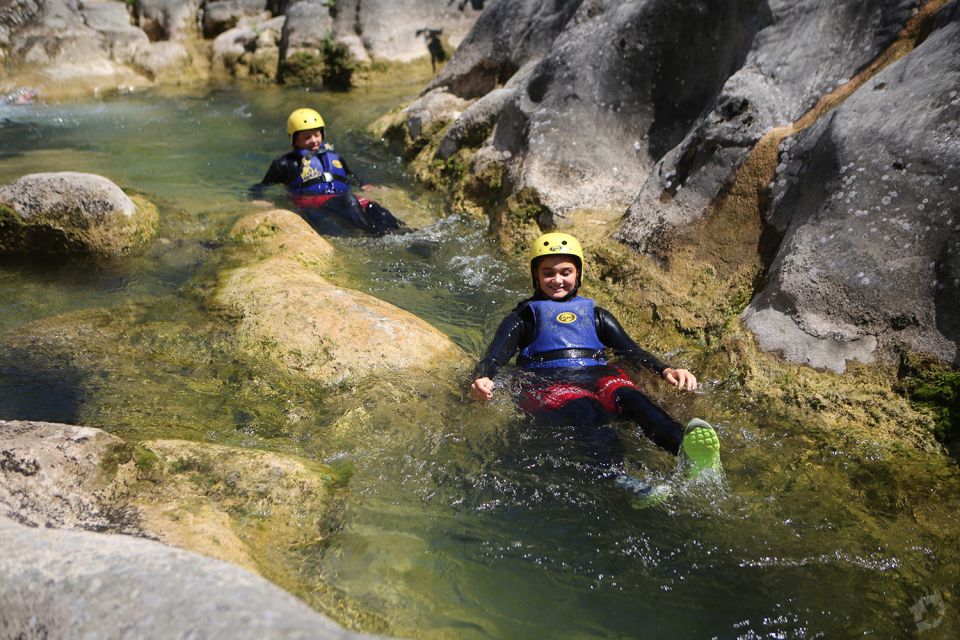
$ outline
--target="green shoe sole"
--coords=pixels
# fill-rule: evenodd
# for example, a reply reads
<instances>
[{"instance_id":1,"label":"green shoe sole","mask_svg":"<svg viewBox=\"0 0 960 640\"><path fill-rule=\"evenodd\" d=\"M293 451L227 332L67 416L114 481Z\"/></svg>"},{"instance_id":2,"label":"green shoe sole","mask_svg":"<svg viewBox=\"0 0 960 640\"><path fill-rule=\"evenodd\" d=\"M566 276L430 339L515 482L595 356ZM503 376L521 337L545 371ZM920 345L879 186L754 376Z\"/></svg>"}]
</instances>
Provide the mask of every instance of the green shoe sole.
<instances>
[{"instance_id":1,"label":"green shoe sole","mask_svg":"<svg viewBox=\"0 0 960 640\"><path fill-rule=\"evenodd\" d=\"M718 436L710 424L700 419L693 419L687 425L681 447L682 452L687 462L688 467L687 474L690 478L698 477L708 470L718 472L722 470L720 459L720 445Z\"/></svg>"}]
</instances>

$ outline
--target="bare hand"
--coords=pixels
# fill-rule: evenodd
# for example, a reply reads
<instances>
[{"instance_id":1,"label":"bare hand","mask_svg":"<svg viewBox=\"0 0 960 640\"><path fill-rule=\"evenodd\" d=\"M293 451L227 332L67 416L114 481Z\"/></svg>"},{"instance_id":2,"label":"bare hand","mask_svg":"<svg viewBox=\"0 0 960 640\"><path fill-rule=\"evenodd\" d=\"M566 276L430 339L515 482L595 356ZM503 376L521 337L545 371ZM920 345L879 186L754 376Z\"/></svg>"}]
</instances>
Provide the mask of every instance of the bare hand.
<instances>
[{"instance_id":1,"label":"bare hand","mask_svg":"<svg viewBox=\"0 0 960 640\"><path fill-rule=\"evenodd\" d=\"M678 369L668 368L663 371L662 376L665 380L679 389L684 390L693 391L697 389L698 384L695 376L689 371L685 369Z\"/></svg>"},{"instance_id":2,"label":"bare hand","mask_svg":"<svg viewBox=\"0 0 960 640\"><path fill-rule=\"evenodd\" d=\"M475 380L472 384L470 390L470 395L473 399L484 402L492 400L494 384L490 378L482 377Z\"/></svg>"}]
</instances>

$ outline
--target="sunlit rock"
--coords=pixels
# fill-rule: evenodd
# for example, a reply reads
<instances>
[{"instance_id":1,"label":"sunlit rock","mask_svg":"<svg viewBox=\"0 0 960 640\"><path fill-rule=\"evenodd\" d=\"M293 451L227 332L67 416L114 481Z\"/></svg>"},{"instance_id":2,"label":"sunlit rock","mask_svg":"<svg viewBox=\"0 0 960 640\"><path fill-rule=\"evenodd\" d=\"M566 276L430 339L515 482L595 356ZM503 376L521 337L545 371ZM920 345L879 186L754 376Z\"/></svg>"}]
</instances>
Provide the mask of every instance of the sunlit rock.
<instances>
[{"instance_id":1,"label":"sunlit rock","mask_svg":"<svg viewBox=\"0 0 960 640\"><path fill-rule=\"evenodd\" d=\"M212 38L235 26L241 19L260 16L269 19L268 0L211 0L204 5L202 13L202 24L204 36L208 38Z\"/></svg>"},{"instance_id":2,"label":"sunlit rock","mask_svg":"<svg viewBox=\"0 0 960 640\"><path fill-rule=\"evenodd\" d=\"M488 2L450 61L424 91L426 93L438 87L445 87L450 93L465 99L476 99L505 84L517 71L530 62L538 60L548 53L555 38L562 32L581 4L583 0L521 0L512 2Z\"/></svg>"},{"instance_id":3,"label":"sunlit rock","mask_svg":"<svg viewBox=\"0 0 960 640\"><path fill-rule=\"evenodd\" d=\"M328 259L327 242L313 243L306 239L306 233L314 233L307 223L291 212L269 212L252 214L250 219L241 221L235 231L237 239L262 239L269 258L222 273L214 301L233 317L242 345L251 352L275 361L291 371L331 386L372 374L403 375L416 370L428 370L456 360L461 353L446 335L412 314L364 293L335 286L324 277L322 266Z\"/></svg>"},{"instance_id":4,"label":"sunlit rock","mask_svg":"<svg viewBox=\"0 0 960 640\"><path fill-rule=\"evenodd\" d=\"M960 16L955 11L953 21L938 28L918 48L871 79L837 109L797 137L784 144L768 223L783 237L767 282L743 316L764 350L781 350L789 360L842 371L848 359L869 360L877 354L906 350L928 353L947 363L957 363L960 334L960 216L957 206L960 189L960 94Z\"/></svg>"},{"instance_id":5,"label":"sunlit rock","mask_svg":"<svg viewBox=\"0 0 960 640\"><path fill-rule=\"evenodd\" d=\"M153 80L166 79L181 73L188 67L191 61L190 54L184 45L175 41L164 41L150 43L140 48L136 53L133 59L133 64L149 78Z\"/></svg>"},{"instance_id":6,"label":"sunlit rock","mask_svg":"<svg viewBox=\"0 0 960 640\"><path fill-rule=\"evenodd\" d=\"M201 0L134 0L132 4L133 14L139 25L146 33L151 41L170 40L181 40L198 33L198 14L201 4Z\"/></svg>"},{"instance_id":7,"label":"sunlit rock","mask_svg":"<svg viewBox=\"0 0 960 640\"><path fill-rule=\"evenodd\" d=\"M355 0L351 2L337 2L338 10L348 11L349 5L354 4L358 7L356 28L371 58L399 61L408 61L429 55L428 45L421 32L425 30L439 31L438 37L448 53L458 46L477 18L484 2L480 1L454 3L449 0Z\"/></svg>"},{"instance_id":8,"label":"sunlit rock","mask_svg":"<svg viewBox=\"0 0 960 640\"><path fill-rule=\"evenodd\" d=\"M286 210L273 209L248 214L236 222L230 232L230 237L236 242L254 247L261 257L282 256L294 259L308 267L329 267L334 254L334 247L298 215Z\"/></svg>"},{"instance_id":9,"label":"sunlit rock","mask_svg":"<svg viewBox=\"0 0 960 640\"><path fill-rule=\"evenodd\" d=\"M131 24L124 4L115 2L74 3L63 0L50 0L39 4L36 11L25 11L26 3L20 3L20 10L5 22L5 33L0 43L5 51L5 65L9 75L0 84L0 90L8 91L19 85L37 86L45 96L58 97L89 93L121 86L144 86L148 82L128 66L138 50L149 43L146 34Z\"/></svg>"},{"instance_id":10,"label":"sunlit rock","mask_svg":"<svg viewBox=\"0 0 960 640\"><path fill-rule=\"evenodd\" d=\"M137 196L128 196L111 181L99 175L71 172L29 174L0 187L0 253L73 255L77 254L107 257L128 254L143 247L154 237L158 222L157 207Z\"/></svg>"},{"instance_id":11,"label":"sunlit rock","mask_svg":"<svg viewBox=\"0 0 960 640\"><path fill-rule=\"evenodd\" d=\"M280 57L279 43L286 19L283 15L275 18L260 19L254 18L242 18L236 26L218 35L213 42L212 65L216 68L240 77L261 77L269 79L275 78Z\"/></svg>"},{"instance_id":12,"label":"sunlit rock","mask_svg":"<svg viewBox=\"0 0 960 640\"><path fill-rule=\"evenodd\" d=\"M292 585L283 573L295 574L278 551L323 539L339 526L330 509L332 471L322 465L268 452L181 441L153 441L134 446L98 429L70 425L19 421L0 421L0 437L4 441L0 471L0 588L0 633L3 637L66 636L76 635L111 636L118 628L135 637L160 638L201 633L213 637L367 637L349 633L250 570ZM163 541L189 550L174 549Z\"/></svg>"},{"instance_id":13,"label":"sunlit rock","mask_svg":"<svg viewBox=\"0 0 960 640\"><path fill-rule=\"evenodd\" d=\"M653 118L647 131L636 143L655 163L634 202L630 205L617 238L642 251L656 253L668 251L671 230L702 218L713 199L722 191L754 145L770 128L791 124L823 96L864 68L892 43L917 4L895 0L849 0L841 3L834 0L778 0L760 3L724 3L725 8L716 15L715 23L694 21L701 33L690 39L689 27L680 32L684 39L661 51L652 62L663 70L653 84ZM682 47L687 54L686 43L697 43L695 57L674 57L673 51ZM746 15L735 13L748 7Z\"/></svg>"}]
</instances>

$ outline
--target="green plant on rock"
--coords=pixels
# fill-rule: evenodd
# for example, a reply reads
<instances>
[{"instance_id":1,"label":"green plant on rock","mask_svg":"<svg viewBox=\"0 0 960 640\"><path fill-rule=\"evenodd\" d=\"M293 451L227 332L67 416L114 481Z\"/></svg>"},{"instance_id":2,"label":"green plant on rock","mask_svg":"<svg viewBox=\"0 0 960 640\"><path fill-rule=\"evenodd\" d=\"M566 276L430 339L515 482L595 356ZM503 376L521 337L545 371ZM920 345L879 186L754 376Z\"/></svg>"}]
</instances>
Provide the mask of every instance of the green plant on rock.
<instances>
[{"instance_id":1,"label":"green plant on rock","mask_svg":"<svg viewBox=\"0 0 960 640\"><path fill-rule=\"evenodd\" d=\"M282 83L306 86L317 86L323 84L323 62L320 57L313 53L304 51L300 51L293 54L285 59L280 66L280 77Z\"/></svg>"},{"instance_id":2,"label":"green plant on rock","mask_svg":"<svg viewBox=\"0 0 960 640\"><path fill-rule=\"evenodd\" d=\"M352 78L354 70L349 51L346 45L334 41L330 34L324 40L321 52L324 66L321 75L324 86L335 90L348 90L352 85Z\"/></svg>"},{"instance_id":3,"label":"green plant on rock","mask_svg":"<svg viewBox=\"0 0 960 640\"><path fill-rule=\"evenodd\" d=\"M948 446L955 454L960 452L960 372L918 356L908 356L901 365L899 389L913 404L930 412L934 421L934 434L937 440Z\"/></svg>"}]
</instances>

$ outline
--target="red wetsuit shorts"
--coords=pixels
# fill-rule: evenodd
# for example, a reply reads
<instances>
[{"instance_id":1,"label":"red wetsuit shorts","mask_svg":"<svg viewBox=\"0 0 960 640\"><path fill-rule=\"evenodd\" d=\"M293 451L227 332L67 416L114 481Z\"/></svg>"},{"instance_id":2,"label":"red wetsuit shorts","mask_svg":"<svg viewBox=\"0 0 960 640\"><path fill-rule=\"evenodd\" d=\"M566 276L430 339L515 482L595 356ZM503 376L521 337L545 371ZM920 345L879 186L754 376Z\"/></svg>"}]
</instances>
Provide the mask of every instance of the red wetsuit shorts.
<instances>
[{"instance_id":1,"label":"red wetsuit shorts","mask_svg":"<svg viewBox=\"0 0 960 640\"><path fill-rule=\"evenodd\" d=\"M327 204L331 199L344 195L342 192L338 194L310 195L293 195L292 198L295 205L299 208L321 208ZM355 196L360 203L361 207L365 209L371 200L359 196Z\"/></svg>"},{"instance_id":2,"label":"red wetsuit shorts","mask_svg":"<svg viewBox=\"0 0 960 640\"><path fill-rule=\"evenodd\" d=\"M535 385L525 386L519 408L529 413L535 413L560 409L569 402L582 398L591 398L598 401L605 410L614 415L621 413L615 397L617 391L623 388L631 388L640 391L640 387L628 377L620 367L612 367L614 375L603 375L591 381L561 382L548 383L539 386ZM611 367L602 367L603 373L611 373Z\"/></svg>"}]
</instances>

